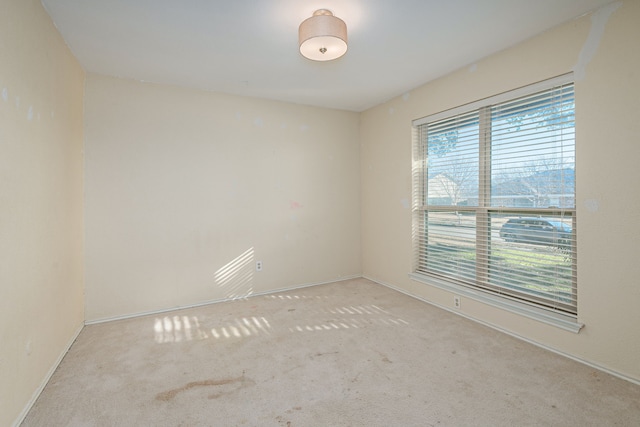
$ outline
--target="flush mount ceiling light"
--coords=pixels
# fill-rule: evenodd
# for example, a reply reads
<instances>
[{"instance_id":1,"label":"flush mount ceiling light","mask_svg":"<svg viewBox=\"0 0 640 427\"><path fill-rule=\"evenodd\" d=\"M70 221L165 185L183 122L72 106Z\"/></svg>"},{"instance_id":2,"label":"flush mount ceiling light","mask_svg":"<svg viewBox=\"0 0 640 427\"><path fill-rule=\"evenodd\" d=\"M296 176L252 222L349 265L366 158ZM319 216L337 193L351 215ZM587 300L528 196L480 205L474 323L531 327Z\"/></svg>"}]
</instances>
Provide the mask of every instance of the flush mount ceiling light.
<instances>
[{"instance_id":1,"label":"flush mount ceiling light","mask_svg":"<svg viewBox=\"0 0 640 427\"><path fill-rule=\"evenodd\" d=\"M319 9L314 12L312 16L301 23L299 27L299 48L302 55L307 58L316 61L327 61L337 59L346 53L347 49L347 28L345 22L334 16L332 12L326 9Z\"/></svg>"}]
</instances>

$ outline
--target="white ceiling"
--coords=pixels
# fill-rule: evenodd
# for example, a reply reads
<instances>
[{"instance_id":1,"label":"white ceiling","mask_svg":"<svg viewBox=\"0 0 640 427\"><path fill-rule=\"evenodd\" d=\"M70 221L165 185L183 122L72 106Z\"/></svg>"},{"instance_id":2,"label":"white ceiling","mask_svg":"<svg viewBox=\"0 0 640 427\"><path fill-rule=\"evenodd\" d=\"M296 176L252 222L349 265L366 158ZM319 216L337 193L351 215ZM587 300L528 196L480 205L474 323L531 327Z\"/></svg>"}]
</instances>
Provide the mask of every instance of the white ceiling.
<instances>
[{"instance_id":1,"label":"white ceiling","mask_svg":"<svg viewBox=\"0 0 640 427\"><path fill-rule=\"evenodd\" d=\"M612 0L42 0L43 4L73 52L87 71L132 79L346 110L362 111L432 80L610 2ZM349 43L347 55L335 61L320 63L306 60L298 53L297 32L299 24L319 8L327 8L347 23Z\"/></svg>"}]
</instances>

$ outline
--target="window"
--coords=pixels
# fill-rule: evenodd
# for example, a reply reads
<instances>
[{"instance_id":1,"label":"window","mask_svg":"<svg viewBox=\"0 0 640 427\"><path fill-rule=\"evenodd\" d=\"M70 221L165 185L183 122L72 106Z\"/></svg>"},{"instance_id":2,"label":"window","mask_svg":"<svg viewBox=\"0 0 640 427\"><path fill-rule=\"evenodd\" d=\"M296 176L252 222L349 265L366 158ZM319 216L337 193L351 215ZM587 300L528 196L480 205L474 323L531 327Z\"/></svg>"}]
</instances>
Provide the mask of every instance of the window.
<instances>
[{"instance_id":1,"label":"window","mask_svg":"<svg viewBox=\"0 0 640 427\"><path fill-rule=\"evenodd\" d=\"M574 92L571 74L414 121L414 227L415 259L412 277L429 283L438 282L455 291L471 290L472 294L489 295L507 305L515 304L575 318L577 310L575 179L575 145Z\"/></svg>"}]
</instances>

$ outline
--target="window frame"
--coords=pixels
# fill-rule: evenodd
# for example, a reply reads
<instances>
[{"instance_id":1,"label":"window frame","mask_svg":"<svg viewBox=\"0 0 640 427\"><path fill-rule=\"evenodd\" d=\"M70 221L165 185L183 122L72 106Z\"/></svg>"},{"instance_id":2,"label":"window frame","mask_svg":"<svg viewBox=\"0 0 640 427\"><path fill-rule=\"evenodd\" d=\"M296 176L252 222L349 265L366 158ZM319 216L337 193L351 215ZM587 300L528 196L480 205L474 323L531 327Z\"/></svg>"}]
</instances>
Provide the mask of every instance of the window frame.
<instances>
[{"instance_id":1,"label":"window frame","mask_svg":"<svg viewBox=\"0 0 640 427\"><path fill-rule=\"evenodd\" d=\"M575 203L573 209L561 208L546 208L544 214L558 213L571 218L573 233L573 244L571 260L572 280L572 297L575 302L568 311L566 307L554 308L541 304L531 295L524 297L506 293L489 285L489 281L480 279L488 277L490 261L489 249L491 240L489 227L491 215L509 213L525 216L535 216L540 213L540 209L512 207L492 207L490 201L491 175L491 135L480 135L478 143L479 147L478 162L478 206L456 206L455 211L475 213L476 234L475 245L476 260L479 256L485 262L476 262L475 283L467 283L463 280L449 277L445 274L420 271L421 245L425 245L427 232L422 233L426 212L451 211L452 205L428 206L427 199L427 155L420 140L420 127L443 120L452 119L460 115L478 112L479 122L490 123L490 109L496 105L574 82L573 73L568 74L510 91L425 117L413 121L413 229L414 257L412 271L409 275L412 279L521 315L577 333L583 326L577 319L577 293L576 214Z\"/></svg>"}]
</instances>

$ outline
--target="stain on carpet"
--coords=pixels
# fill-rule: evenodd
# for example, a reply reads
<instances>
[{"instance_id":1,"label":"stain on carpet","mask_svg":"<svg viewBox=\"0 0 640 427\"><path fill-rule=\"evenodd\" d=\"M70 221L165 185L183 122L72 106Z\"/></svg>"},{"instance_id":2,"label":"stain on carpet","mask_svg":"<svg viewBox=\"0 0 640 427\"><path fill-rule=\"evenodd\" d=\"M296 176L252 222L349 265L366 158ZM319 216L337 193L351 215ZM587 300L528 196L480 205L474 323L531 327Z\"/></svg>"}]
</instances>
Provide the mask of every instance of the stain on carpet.
<instances>
[{"instance_id":1,"label":"stain on carpet","mask_svg":"<svg viewBox=\"0 0 640 427\"><path fill-rule=\"evenodd\" d=\"M316 357L328 355L340 354L338 353L340 352L336 351L334 352L325 352L323 353L319 352L315 354ZM314 356L310 357L313 358L313 357Z\"/></svg>"},{"instance_id":2,"label":"stain on carpet","mask_svg":"<svg viewBox=\"0 0 640 427\"><path fill-rule=\"evenodd\" d=\"M382 357L382 362L387 363L393 363L388 357L387 355L379 351L375 351Z\"/></svg>"},{"instance_id":3,"label":"stain on carpet","mask_svg":"<svg viewBox=\"0 0 640 427\"><path fill-rule=\"evenodd\" d=\"M212 394L207 397L210 399L214 399L233 392L254 383L253 381L243 376L235 378L228 378L216 380L211 379L207 380L190 382L181 387L156 394L156 400L164 401L166 402L171 400L181 393L194 388L209 387L219 387L235 383L236 387Z\"/></svg>"}]
</instances>

